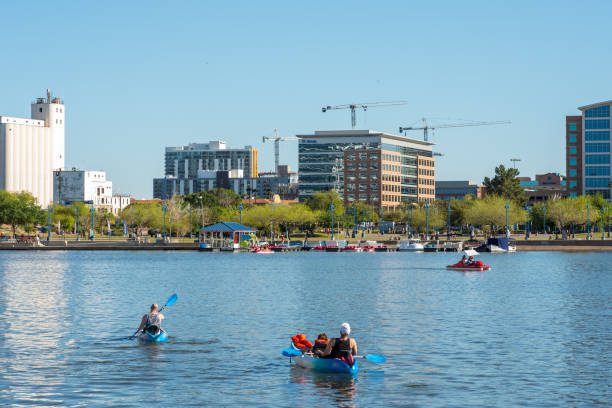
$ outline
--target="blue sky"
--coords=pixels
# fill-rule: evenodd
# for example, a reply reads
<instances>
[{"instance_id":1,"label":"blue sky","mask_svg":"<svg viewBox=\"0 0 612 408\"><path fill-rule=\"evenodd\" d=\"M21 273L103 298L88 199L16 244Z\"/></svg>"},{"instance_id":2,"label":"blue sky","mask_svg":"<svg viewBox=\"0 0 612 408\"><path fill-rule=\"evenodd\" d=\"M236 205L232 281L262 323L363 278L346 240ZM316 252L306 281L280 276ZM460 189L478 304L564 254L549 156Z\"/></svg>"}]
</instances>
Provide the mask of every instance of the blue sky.
<instances>
[{"instance_id":1,"label":"blue sky","mask_svg":"<svg viewBox=\"0 0 612 408\"><path fill-rule=\"evenodd\" d=\"M437 159L437 180L469 179L481 182L500 162L510 166L509 158L519 157L522 176L551 171L565 173L564 116L578 114L576 107L612 98L610 28L612 2L527 1L399 2L208 2L204 1L50 2L5 3L0 31L3 58L0 67L0 115L29 116L29 103L48 88L66 101L67 167L105 170L116 190L139 198L152 196L152 178L163 176L164 147L220 139L235 147L251 144L260 149L260 170L273 169L273 144L263 144L260 139L278 127L280 136L351 127L349 111L320 112L323 105L408 100L408 105L372 109L357 114L357 127L396 133L399 125L415 124L425 115L433 124L467 120L512 120L512 125L440 129L432 139L446 156ZM297 141L281 144L281 161L297 169Z\"/></svg>"}]
</instances>

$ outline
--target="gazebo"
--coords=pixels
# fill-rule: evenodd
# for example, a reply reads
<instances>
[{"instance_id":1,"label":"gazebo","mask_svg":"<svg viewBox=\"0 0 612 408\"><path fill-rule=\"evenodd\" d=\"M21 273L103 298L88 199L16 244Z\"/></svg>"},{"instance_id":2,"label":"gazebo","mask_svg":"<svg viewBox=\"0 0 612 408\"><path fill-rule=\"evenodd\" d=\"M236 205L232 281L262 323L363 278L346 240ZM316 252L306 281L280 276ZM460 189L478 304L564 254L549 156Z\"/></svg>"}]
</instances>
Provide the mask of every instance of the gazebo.
<instances>
[{"instance_id":1,"label":"gazebo","mask_svg":"<svg viewBox=\"0 0 612 408\"><path fill-rule=\"evenodd\" d=\"M223 249L227 249L231 250L240 248L245 236L247 236L252 239L256 230L250 227L234 222L220 222L201 228L199 231L199 239L200 249L204 250Z\"/></svg>"}]
</instances>

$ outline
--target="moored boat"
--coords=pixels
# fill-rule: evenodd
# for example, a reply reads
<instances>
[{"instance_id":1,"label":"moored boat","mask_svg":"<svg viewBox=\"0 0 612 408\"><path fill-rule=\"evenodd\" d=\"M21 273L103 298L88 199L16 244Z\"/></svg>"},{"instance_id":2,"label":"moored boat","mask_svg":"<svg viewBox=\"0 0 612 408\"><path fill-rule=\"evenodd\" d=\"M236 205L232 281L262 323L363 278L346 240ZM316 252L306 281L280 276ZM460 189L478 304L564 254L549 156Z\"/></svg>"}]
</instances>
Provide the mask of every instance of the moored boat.
<instances>
[{"instance_id":1,"label":"moored boat","mask_svg":"<svg viewBox=\"0 0 612 408\"><path fill-rule=\"evenodd\" d=\"M399 245L397 249L397 251L406 252L424 252L424 245L417 239L407 239L405 240L401 240Z\"/></svg>"},{"instance_id":2,"label":"moored boat","mask_svg":"<svg viewBox=\"0 0 612 408\"><path fill-rule=\"evenodd\" d=\"M516 252L516 246L509 245L510 241L508 238L501 237L503 238L488 238L487 243L480 246L474 249L480 252L495 252L499 253Z\"/></svg>"},{"instance_id":3,"label":"moored boat","mask_svg":"<svg viewBox=\"0 0 612 408\"><path fill-rule=\"evenodd\" d=\"M364 251L363 247L352 245L348 245L350 246L346 246L343 251L346 252L362 252Z\"/></svg>"}]
</instances>

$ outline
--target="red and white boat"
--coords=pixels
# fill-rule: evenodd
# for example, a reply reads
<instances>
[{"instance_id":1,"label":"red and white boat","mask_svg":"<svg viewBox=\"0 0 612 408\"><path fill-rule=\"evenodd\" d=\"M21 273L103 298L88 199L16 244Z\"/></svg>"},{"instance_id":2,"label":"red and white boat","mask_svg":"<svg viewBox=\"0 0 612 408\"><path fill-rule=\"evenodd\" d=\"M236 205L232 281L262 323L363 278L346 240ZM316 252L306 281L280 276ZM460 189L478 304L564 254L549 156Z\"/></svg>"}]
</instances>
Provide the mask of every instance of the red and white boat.
<instances>
[{"instance_id":1,"label":"red and white boat","mask_svg":"<svg viewBox=\"0 0 612 408\"><path fill-rule=\"evenodd\" d=\"M343 252L355 252L355 253L364 251L364 248L359 246L351 245L350 246L346 246L343 250Z\"/></svg>"},{"instance_id":2,"label":"red and white boat","mask_svg":"<svg viewBox=\"0 0 612 408\"><path fill-rule=\"evenodd\" d=\"M251 252L259 254L273 254L274 252L274 251L267 247L254 247L252 251Z\"/></svg>"},{"instance_id":3,"label":"red and white boat","mask_svg":"<svg viewBox=\"0 0 612 408\"><path fill-rule=\"evenodd\" d=\"M481 261L477 261L473 264L467 265L462 262L453 265L449 265L445 268L451 270L466 271L487 271L491 269L491 266L487 265L485 265Z\"/></svg>"}]
</instances>

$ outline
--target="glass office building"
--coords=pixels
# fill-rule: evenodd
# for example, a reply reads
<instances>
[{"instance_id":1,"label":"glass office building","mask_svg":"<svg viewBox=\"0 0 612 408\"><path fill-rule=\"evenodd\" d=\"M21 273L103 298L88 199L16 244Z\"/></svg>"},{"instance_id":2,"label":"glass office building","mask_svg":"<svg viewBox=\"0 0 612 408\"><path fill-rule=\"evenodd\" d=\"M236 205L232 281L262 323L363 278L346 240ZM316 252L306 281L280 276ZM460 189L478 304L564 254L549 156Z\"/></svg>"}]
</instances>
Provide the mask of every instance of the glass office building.
<instances>
[{"instance_id":1,"label":"glass office building","mask_svg":"<svg viewBox=\"0 0 612 408\"><path fill-rule=\"evenodd\" d=\"M391 208L398 206L403 201L432 201L435 197L435 161L432 156L432 143L371 130L343 130L341 131L317 131L313 134L297 136L299 140L299 197L301 201L318 191L326 191L333 189L343 195L346 205L358 201L378 207Z\"/></svg>"},{"instance_id":2,"label":"glass office building","mask_svg":"<svg viewBox=\"0 0 612 408\"><path fill-rule=\"evenodd\" d=\"M610 148L610 114L612 101L607 101L585 106L578 108L583 113L579 121L567 121L570 117L566 118L567 130L567 146L568 190L571 196L575 196L578 185L580 180L581 193L592 195L600 194L609 201L611 193L610 175L611 171Z\"/></svg>"}]
</instances>

